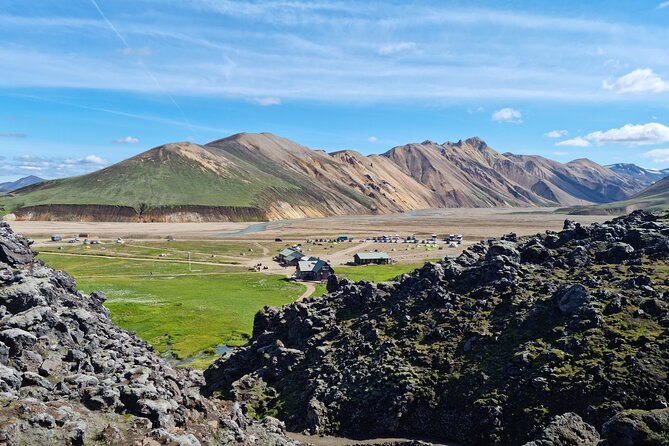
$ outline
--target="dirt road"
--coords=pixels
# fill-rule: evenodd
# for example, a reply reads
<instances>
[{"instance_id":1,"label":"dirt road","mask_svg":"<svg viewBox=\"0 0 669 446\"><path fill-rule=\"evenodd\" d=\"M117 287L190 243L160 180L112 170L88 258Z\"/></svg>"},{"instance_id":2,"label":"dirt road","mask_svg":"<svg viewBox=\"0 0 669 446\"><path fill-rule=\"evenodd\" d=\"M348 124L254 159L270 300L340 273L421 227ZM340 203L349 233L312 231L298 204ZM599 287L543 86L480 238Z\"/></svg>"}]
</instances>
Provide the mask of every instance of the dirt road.
<instances>
[{"instance_id":1,"label":"dirt road","mask_svg":"<svg viewBox=\"0 0 669 446\"><path fill-rule=\"evenodd\" d=\"M312 296L314 293L316 289L316 284L312 282L297 282L300 284L305 286L306 287L306 291L297 299L298 301Z\"/></svg>"},{"instance_id":2,"label":"dirt road","mask_svg":"<svg viewBox=\"0 0 669 446\"><path fill-rule=\"evenodd\" d=\"M326 436L314 436L291 432L287 432L287 436L292 439L315 446L364 446L385 445L399 445L417 440L418 439L398 438L379 438L359 440L351 439L342 437ZM422 440L433 446L459 446L455 443L447 443Z\"/></svg>"}]
</instances>

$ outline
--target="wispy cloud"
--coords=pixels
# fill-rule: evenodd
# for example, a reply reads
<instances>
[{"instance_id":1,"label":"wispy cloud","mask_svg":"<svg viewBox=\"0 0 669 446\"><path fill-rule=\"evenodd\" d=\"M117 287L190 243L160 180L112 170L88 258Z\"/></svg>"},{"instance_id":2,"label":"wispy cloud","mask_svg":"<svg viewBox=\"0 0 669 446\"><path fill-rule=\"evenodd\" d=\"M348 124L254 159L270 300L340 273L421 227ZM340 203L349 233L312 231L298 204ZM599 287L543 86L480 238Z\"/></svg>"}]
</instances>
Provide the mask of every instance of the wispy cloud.
<instances>
[{"instance_id":1,"label":"wispy cloud","mask_svg":"<svg viewBox=\"0 0 669 446\"><path fill-rule=\"evenodd\" d=\"M566 140L556 143L556 146L565 147L588 147L592 144L591 143L585 139L581 137L578 137Z\"/></svg>"},{"instance_id":2,"label":"wispy cloud","mask_svg":"<svg viewBox=\"0 0 669 446\"><path fill-rule=\"evenodd\" d=\"M128 47L120 48L117 51L122 54L127 56L144 57L148 57L152 55L152 50L148 47L140 47L136 48Z\"/></svg>"},{"instance_id":3,"label":"wispy cloud","mask_svg":"<svg viewBox=\"0 0 669 446\"><path fill-rule=\"evenodd\" d=\"M649 145L669 142L669 127L659 123L649 123L637 125L628 124L619 128L615 128L604 131L596 131L583 136L560 142L555 145L559 146L587 147L593 144L599 145L616 144L623 144L631 146Z\"/></svg>"},{"instance_id":4,"label":"wispy cloud","mask_svg":"<svg viewBox=\"0 0 669 446\"><path fill-rule=\"evenodd\" d=\"M618 93L657 93L669 91L669 83L656 74L649 68L637 69L617 79L613 82L603 81L603 88Z\"/></svg>"},{"instance_id":5,"label":"wispy cloud","mask_svg":"<svg viewBox=\"0 0 669 446\"><path fill-rule=\"evenodd\" d=\"M17 178L23 176L32 174L45 178L52 178L83 174L108 166L109 162L103 158L96 155L90 155L80 158L50 158L26 154L9 158L0 158L0 176L9 176Z\"/></svg>"},{"instance_id":6,"label":"wispy cloud","mask_svg":"<svg viewBox=\"0 0 669 446\"><path fill-rule=\"evenodd\" d=\"M0 137L5 138L26 138L27 136L28 135L24 133L6 132L0 132Z\"/></svg>"},{"instance_id":7,"label":"wispy cloud","mask_svg":"<svg viewBox=\"0 0 669 446\"><path fill-rule=\"evenodd\" d=\"M665 1L659 4L658 4L657 8L660 9L668 8L669 6L669 1Z\"/></svg>"},{"instance_id":8,"label":"wispy cloud","mask_svg":"<svg viewBox=\"0 0 669 446\"><path fill-rule=\"evenodd\" d=\"M265 97L261 98L255 98L250 101L258 105L266 107L267 106L272 106L281 105L282 102L280 98L276 97Z\"/></svg>"},{"instance_id":9,"label":"wispy cloud","mask_svg":"<svg viewBox=\"0 0 669 446\"><path fill-rule=\"evenodd\" d=\"M655 163L669 163L669 148L659 148L661 149L656 149L648 151L643 154L643 157L652 159Z\"/></svg>"},{"instance_id":10,"label":"wispy cloud","mask_svg":"<svg viewBox=\"0 0 669 446\"><path fill-rule=\"evenodd\" d=\"M518 123L522 123L522 113L518 110L511 108L507 107L496 111L492 115L492 120L496 122Z\"/></svg>"},{"instance_id":11,"label":"wispy cloud","mask_svg":"<svg viewBox=\"0 0 669 446\"><path fill-rule=\"evenodd\" d=\"M555 139L560 138L568 134L568 130L553 130L546 133L544 133L544 136L548 138Z\"/></svg>"},{"instance_id":12,"label":"wispy cloud","mask_svg":"<svg viewBox=\"0 0 669 446\"><path fill-rule=\"evenodd\" d=\"M134 113L121 110L117 110L101 107L96 107L65 101L52 99L47 97L25 94L20 94L6 94L6 96L17 98L23 98L29 100L62 105L79 109L92 111L100 113L126 117L142 121L152 122L162 124L190 128L187 124L182 121L162 117L153 115ZM192 124L192 126L200 130L223 134L229 134L234 130L223 128Z\"/></svg>"},{"instance_id":13,"label":"wispy cloud","mask_svg":"<svg viewBox=\"0 0 669 446\"><path fill-rule=\"evenodd\" d=\"M63 165L76 166L103 166L108 164L108 161L96 155L89 155L82 158L76 159L65 159L62 163Z\"/></svg>"},{"instance_id":14,"label":"wispy cloud","mask_svg":"<svg viewBox=\"0 0 669 446\"><path fill-rule=\"evenodd\" d=\"M374 143L378 142L378 138L375 136L371 136L367 138L368 142Z\"/></svg>"},{"instance_id":15,"label":"wispy cloud","mask_svg":"<svg viewBox=\"0 0 669 446\"><path fill-rule=\"evenodd\" d=\"M114 32L102 17L83 19L73 11L72 17L19 17L0 14L0 35L10 30L42 40L40 45L13 45L10 38L0 50L0 87L88 88L171 95L178 100L181 95L215 96L245 100L269 98L358 102L402 101L441 102L465 99L588 101L627 100L626 96L611 95L596 86L611 73L605 67L590 63L597 48L607 48L606 56L640 67L649 54L661 61L668 32L664 29L607 22L598 19L498 10L491 8L442 7L438 2L415 4L337 1L296 2L291 0L252 2L217 0L171 0L159 15L123 14L112 17ZM88 44L74 51L55 37L67 33L85 36ZM210 21L183 21L184 16L208 17L220 13L231 26L213 26ZM124 47L112 53L98 50L117 46L120 35ZM151 55L150 71L141 65L142 58ZM573 45L574 37L593 45ZM266 23L271 31L257 32ZM546 44L551 46L550 56L545 52ZM158 1L137 0L154 5ZM404 57L386 57L398 53Z\"/></svg>"},{"instance_id":16,"label":"wispy cloud","mask_svg":"<svg viewBox=\"0 0 669 446\"><path fill-rule=\"evenodd\" d=\"M382 46L378 49L378 53L382 55L388 55L402 52L411 50L417 47L415 42L398 42L396 43L387 44Z\"/></svg>"},{"instance_id":17,"label":"wispy cloud","mask_svg":"<svg viewBox=\"0 0 669 446\"><path fill-rule=\"evenodd\" d=\"M132 145L137 144L141 141L138 138L130 136L125 136L127 137L118 138L113 140L113 143L118 144L130 144Z\"/></svg>"}]
</instances>

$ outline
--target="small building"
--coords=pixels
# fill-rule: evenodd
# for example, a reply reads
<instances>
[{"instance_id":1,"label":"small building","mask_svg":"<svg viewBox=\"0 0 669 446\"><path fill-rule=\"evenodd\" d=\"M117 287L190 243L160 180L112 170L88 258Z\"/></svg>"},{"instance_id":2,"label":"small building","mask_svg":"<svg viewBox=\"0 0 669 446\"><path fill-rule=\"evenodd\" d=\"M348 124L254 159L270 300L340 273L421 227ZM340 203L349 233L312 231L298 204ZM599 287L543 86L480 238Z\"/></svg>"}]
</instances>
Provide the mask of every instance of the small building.
<instances>
[{"instance_id":1,"label":"small building","mask_svg":"<svg viewBox=\"0 0 669 446\"><path fill-rule=\"evenodd\" d=\"M354 262L356 265L379 264L390 264L391 260L390 256L385 252L362 252L354 254Z\"/></svg>"},{"instance_id":2,"label":"small building","mask_svg":"<svg viewBox=\"0 0 669 446\"><path fill-rule=\"evenodd\" d=\"M334 269L325 261L321 259L310 257L306 257L298 262L297 269L295 276L298 280L321 281L327 280L330 275L334 274Z\"/></svg>"},{"instance_id":3,"label":"small building","mask_svg":"<svg viewBox=\"0 0 669 446\"><path fill-rule=\"evenodd\" d=\"M287 266L297 266L299 261L305 258L305 256L302 252L296 251L295 251L290 254L284 257L284 259L282 263Z\"/></svg>"},{"instance_id":4,"label":"small building","mask_svg":"<svg viewBox=\"0 0 669 446\"><path fill-rule=\"evenodd\" d=\"M277 260L280 262L284 263L289 257L294 258L298 253L301 258L302 254L298 249L292 247L288 247L279 252L277 256Z\"/></svg>"},{"instance_id":5,"label":"small building","mask_svg":"<svg viewBox=\"0 0 669 446\"><path fill-rule=\"evenodd\" d=\"M81 233L77 236L82 239L92 238L92 235L89 233Z\"/></svg>"}]
</instances>

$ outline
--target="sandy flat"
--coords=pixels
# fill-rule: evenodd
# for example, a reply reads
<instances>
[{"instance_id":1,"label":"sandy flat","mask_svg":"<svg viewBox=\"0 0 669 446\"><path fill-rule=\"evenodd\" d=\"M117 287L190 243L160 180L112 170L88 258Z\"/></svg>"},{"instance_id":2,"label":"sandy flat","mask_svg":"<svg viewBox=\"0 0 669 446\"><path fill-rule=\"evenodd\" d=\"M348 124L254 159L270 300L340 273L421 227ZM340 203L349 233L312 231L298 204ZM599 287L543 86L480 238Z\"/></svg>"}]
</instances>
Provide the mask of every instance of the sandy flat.
<instances>
[{"instance_id":1,"label":"sandy flat","mask_svg":"<svg viewBox=\"0 0 669 446\"><path fill-rule=\"evenodd\" d=\"M377 216L345 216L292 220L263 223L252 222L246 223L117 223L40 222L16 221L9 222L15 231L35 238L58 234L66 238L82 233L90 233L103 238L163 239L169 236L189 240L224 239L271 240L277 237L287 240L303 240L307 238L333 237L344 234L357 238L362 238L386 234L415 235L426 238L435 232L441 236L451 233L462 234L467 241L478 240L489 237L498 237L506 233L513 232L522 235L561 229L566 217L587 224L597 221L604 221L612 218L604 216L566 216L562 214L555 214L551 208L498 209L450 209L428 210Z\"/></svg>"},{"instance_id":2,"label":"sandy flat","mask_svg":"<svg viewBox=\"0 0 669 446\"><path fill-rule=\"evenodd\" d=\"M128 238L163 239L169 236L178 237L182 239L199 239L209 237L216 238L217 234L233 233L248 227L254 223L232 223L228 222L214 223L136 223L100 222L68 222L46 221L9 221L11 227L17 232L29 236L42 236L46 237L52 234L59 234L66 238L82 233L86 233L103 238L115 238L119 237Z\"/></svg>"}]
</instances>

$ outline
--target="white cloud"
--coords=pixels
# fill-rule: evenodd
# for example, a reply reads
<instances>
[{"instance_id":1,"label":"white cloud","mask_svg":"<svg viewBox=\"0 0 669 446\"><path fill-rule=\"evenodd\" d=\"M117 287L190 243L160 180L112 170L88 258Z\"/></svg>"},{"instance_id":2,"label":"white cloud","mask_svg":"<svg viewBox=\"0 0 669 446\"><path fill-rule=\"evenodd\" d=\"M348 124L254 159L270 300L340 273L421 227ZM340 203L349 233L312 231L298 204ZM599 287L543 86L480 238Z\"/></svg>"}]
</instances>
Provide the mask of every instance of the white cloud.
<instances>
[{"instance_id":1,"label":"white cloud","mask_svg":"<svg viewBox=\"0 0 669 446\"><path fill-rule=\"evenodd\" d=\"M656 149L643 153L643 157L647 158L651 158L655 162L660 163L669 163L669 148L664 148L660 149Z\"/></svg>"},{"instance_id":2,"label":"white cloud","mask_svg":"<svg viewBox=\"0 0 669 446\"><path fill-rule=\"evenodd\" d=\"M96 155L89 155L82 158L59 160L54 160L46 171L51 173L48 175L59 177L83 174L91 172L107 166L110 162Z\"/></svg>"},{"instance_id":3,"label":"white cloud","mask_svg":"<svg viewBox=\"0 0 669 446\"><path fill-rule=\"evenodd\" d=\"M374 143L378 142L378 138L374 136L370 136L367 140L372 143Z\"/></svg>"},{"instance_id":4,"label":"white cloud","mask_svg":"<svg viewBox=\"0 0 669 446\"><path fill-rule=\"evenodd\" d=\"M602 84L603 88L620 94L629 93L656 93L669 91L669 83L656 74L649 68L637 69L619 78L612 83L605 80Z\"/></svg>"},{"instance_id":5,"label":"white cloud","mask_svg":"<svg viewBox=\"0 0 669 446\"><path fill-rule=\"evenodd\" d=\"M565 147L588 147L591 145L590 142L581 137L577 137L575 138L563 141L556 143L556 146Z\"/></svg>"},{"instance_id":6,"label":"white cloud","mask_svg":"<svg viewBox=\"0 0 669 446\"><path fill-rule=\"evenodd\" d=\"M108 161L96 155L90 155L83 158L83 159L85 163L91 164L104 165L108 164Z\"/></svg>"},{"instance_id":7,"label":"white cloud","mask_svg":"<svg viewBox=\"0 0 669 446\"><path fill-rule=\"evenodd\" d=\"M144 57L148 57L152 55L152 50L148 47L141 47L135 48L128 47L124 48L119 48L117 51L122 54L127 56Z\"/></svg>"},{"instance_id":8,"label":"white cloud","mask_svg":"<svg viewBox=\"0 0 669 446\"><path fill-rule=\"evenodd\" d=\"M669 1L665 1L661 3L656 7L659 9L663 9L669 7Z\"/></svg>"},{"instance_id":9,"label":"white cloud","mask_svg":"<svg viewBox=\"0 0 669 446\"><path fill-rule=\"evenodd\" d=\"M583 138L598 145L607 144L649 145L650 144L657 144L669 141L669 128L659 123L649 123L637 125L627 124L620 128L616 128L605 131L598 131L588 134Z\"/></svg>"},{"instance_id":10,"label":"white cloud","mask_svg":"<svg viewBox=\"0 0 669 446\"><path fill-rule=\"evenodd\" d=\"M498 122L522 123L522 113L519 111L512 108L507 107L496 111L492 115L492 120Z\"/></svg>"},{"instance_id":11,"label":"white cloud","mask_svg":"<svg viewBox=\"0 0 669 446\"><path fill-rule=\"evenodd\" d=\"M113 139L113 143L118 144L137 144L141 141L138 138L130 136L125 136L127 137L118 138L114 140Z\"/></svg>"},{"instance_id":12,"label":"white cloud","mask_svg":"<svg viewBox=\"0 0 669 446\"><path fill-rule=\"evenodd\" d=\"M388 55L410 50L417 48L415 42L398 42L384 45L378 48L378 53L381 55Z\"/></svg>"},{"instance_id":13,"label":"white cloud","mask_svg":"<svg viewBox=\"0 0 669 446\"><path fill-rule=\"evenodd\" d=\"M13 138L25 138L28 136L27 135L23 133L7 132L0 132L0 137Z\"/></svg>"},{"instance_id":14,"label":"white cloud","mask_svg":"<svg viewBox=\"0 0 669 446\"><path fill-rule=\"evenodd\" d=\"M10 158L0 159L0 177L16 178L30 174L32 174L47 178L61 177L84 174L108 165L108 161L96 155L90 155L80 158L72 159L52 158L48 158L27 154Z\"/></svg>"},{"instance_id":15,"label":"white cloud","mask_svg":"<svg viewBox=\"0 0 669 446\"><path fill-rule=\"evenodd\" d=\"M257 98L252 100L252 102L258 105L263 106L270 106L281 105L282 102L280 98L276 97L265 97L263 98Z\"/></svg>"},{"instance_id":16,"label":"white cloud","mask_svg":"<svg viewBox=\"0 0 669 446\"><path fill-rule=\"evenodd\" d=\"M590 133L582 137L581 136L571 139L559 142L555 146L587 147L593 144L599 145L614 144L624 144L634 146L657 144L669 142L669 127L658 123L651 123L635 125L631 124L624 125L623 127L610 129L606 131L598 131Z\"/></svg>"},{"instance_id":17,"label":"white cloud","mask_svg":"<svg viewBox=\"0 0 669 446\"><path fill-rule=\"evenodd\" d=\"M560 138L568 134L568 130L553 130L544 134L545 137L551 138L553 139Z\"/></svg>"}]
</instances>

